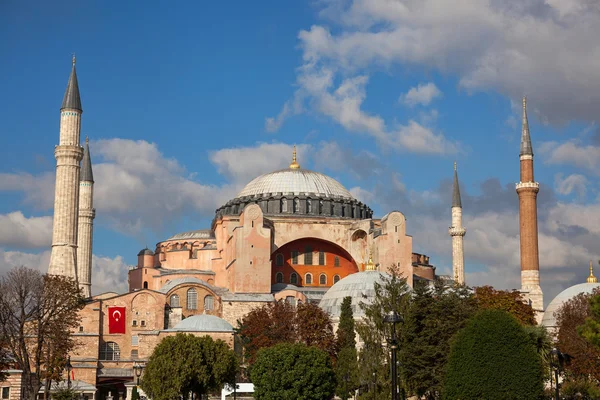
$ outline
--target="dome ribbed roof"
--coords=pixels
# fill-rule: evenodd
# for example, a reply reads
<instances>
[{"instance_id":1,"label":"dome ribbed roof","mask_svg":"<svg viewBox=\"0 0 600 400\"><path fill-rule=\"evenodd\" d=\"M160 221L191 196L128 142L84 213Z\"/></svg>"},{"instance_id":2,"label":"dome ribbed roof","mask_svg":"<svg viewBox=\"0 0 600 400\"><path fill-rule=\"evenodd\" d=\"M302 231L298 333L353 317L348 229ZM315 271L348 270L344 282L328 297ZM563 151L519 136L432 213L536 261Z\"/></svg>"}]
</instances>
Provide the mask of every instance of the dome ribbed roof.
<instances>
[{"instance_id":1,"label":"dome ribbed roof","mask_svg":"<svg viewBox=\"0 0 600 400\"><path fill-rule=\"evenodd\" d=\"M332 197L337 196L345 198L354 199L350 193L344 186L334 179L323 174L299 168L296 169L288 168L259 176L246 185L244 189L237 195L238 198L247 196L266 195L274 193L281 193L306 194L311 193L318 194L324 197Z\"/></svg>"},{"instance_id":2,"label":"dome ribbed roof","mask_svg":"<svg viewBox=\"0 0 600 400\"><path fill-rule=\"evenodd\" d=\"M592 294L595 288L600 288L600 283L582 283L570 287L558 294L548 305L544 313L542 321L542 325L548 328L556 326L556 317L554 314L567 302L571 299L580 294Z\"/></svg>"},{"instance_id":3,"label":"dome ribbed roof","mask_svg":"<svg viewBox=\"0 0 600 400\"><path fill-rule=\"evenodd\" d=\"M341 305L344 298L348 296L352 297L352 309L354 318L361 317L365 315L359 305L362 302L369 305L373 300L375 296L375 282L382 284L382 277L390 277L390 275L376 270L370 270L352 274L342 279L333 285L324 295L319 304L320 307L334 318L339 318L341 311Z\"/></svg>"},{"instance_id":4,"label":"dome ribbed roof","mask_svg":"<svg viewBox=\"0 0 600 400\"><path fill-rule=\"evenodd\" d=\"M213 315L204 314L202 315L195 315L184 319L175 326L172 330L192 332L233 332L233 326L226 321Z\"/></svg>"}]
</instances>

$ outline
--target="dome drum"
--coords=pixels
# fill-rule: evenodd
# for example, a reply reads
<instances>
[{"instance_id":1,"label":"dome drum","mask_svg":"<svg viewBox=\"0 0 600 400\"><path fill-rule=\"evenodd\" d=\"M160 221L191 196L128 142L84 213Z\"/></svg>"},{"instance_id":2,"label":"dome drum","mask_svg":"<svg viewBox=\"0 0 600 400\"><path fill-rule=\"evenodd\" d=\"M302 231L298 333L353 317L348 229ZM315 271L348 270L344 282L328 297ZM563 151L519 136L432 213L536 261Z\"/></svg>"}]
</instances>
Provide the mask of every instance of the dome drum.
<instances>
[{"instance_id":1,"label":"dome drum","mask_svg":"<svg viewBox=\"0 0 600 400\"><path fill-rule=\"evenodd\" d=\"M307 216L341 218L356 219L368 219L372 218L373 213L371 209L363 203L353 198L346 198L339 196L325 197L319 194L310 194L312 193L298 195L281 193L239 197L230 201L216 211L216 218L226 215L240 215L244 208L249 204L258 204L265 215L282 215Z\"/></svg>"}]
</instances>

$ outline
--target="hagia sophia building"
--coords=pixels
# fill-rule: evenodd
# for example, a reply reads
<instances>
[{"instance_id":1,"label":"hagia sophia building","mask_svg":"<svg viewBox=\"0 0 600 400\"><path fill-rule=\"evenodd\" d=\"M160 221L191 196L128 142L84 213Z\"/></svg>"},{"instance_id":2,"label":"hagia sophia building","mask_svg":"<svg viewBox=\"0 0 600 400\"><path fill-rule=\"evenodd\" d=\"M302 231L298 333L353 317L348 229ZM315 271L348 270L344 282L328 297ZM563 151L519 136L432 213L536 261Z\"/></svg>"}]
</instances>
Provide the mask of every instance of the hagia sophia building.
<instances>
[{"instance_id":1,"label":"hagia sophia building","mask_svg":"<svg viewBox=\"0 0 600 400\"><path fill-rule=\"evenodd\" d=\"M303 169L294 151L289 167L259 176L247 184L236 197L217 209L210 228L176 234L138 253L137 265L129 270L129 292L91 295L91 268L94 218L93 197L94 181L88 140L83 148L80 143L82 108L74 58L73 66L60 112L60 137L54 153L57 161L52 248L48 273L74 277L88 300L81 314L81 325L74 335L80 345L71 355L73 385L86 399L129 398L136 378L134 366L147 360L154 348L164 337L184 332L221 339L234 348L234 326L249 310L280 299L294 305L307 302L318 303L336 319L343 297L350 295L358 299L353 306L356 318L361 316L357 303L373 292L373 282L392 265L396 265L411 287L418 280L433 281L437 272L426 255L413 253L412 237L407 234L406 217L400 211L391 211L381 218L375 218L369 206L358 200L339 182L321 173ZM537 194L540 188L533 175L533 153L524 100L520 155L521 175L516 187L520 203L521 291L542 320L543 294L540 285L537 222ZM462 223L462 206L455 164L450 228L453 276L445 278L465 284L463 241L466 231ZM19 371L14 370L5 384L10 386L10 400L20 400Z\"/></svg>"}]
</instances>

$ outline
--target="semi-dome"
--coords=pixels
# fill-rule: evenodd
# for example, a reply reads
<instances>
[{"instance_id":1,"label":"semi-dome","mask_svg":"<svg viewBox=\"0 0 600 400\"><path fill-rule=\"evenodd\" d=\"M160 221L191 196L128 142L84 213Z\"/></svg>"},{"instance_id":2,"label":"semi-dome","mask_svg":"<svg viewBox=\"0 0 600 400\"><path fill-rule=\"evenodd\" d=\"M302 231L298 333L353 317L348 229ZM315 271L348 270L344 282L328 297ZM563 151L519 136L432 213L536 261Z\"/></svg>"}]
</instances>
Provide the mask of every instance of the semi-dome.
<instances>
[{"instance_id":1,"label":"semi-dome","mask_svg":"<svg viewBox=\"0 0 600 400\"><path fill-rule=\"evenodd\" d=\"M352 297L352 309L354 318L365 316L359 305L361 303L370 304L373 300L375 296L375 283L382 284L384 276L389 279L390 275L376 270L368 270L349 275L336 283L328 290L320 301L319 306L333 318L339 318L341 311L341 305L345 297L349 296Z\"/></svg>"},{"instance_id":2,"label":"semi-dome","mask_svg":"<svg viewBox=\"0 0 600 400\"><path fill-rule=\"evenodd\" d=\"M542 325L548 328L552 328L556 327L556 318L555 313L568 301L580 294L592 294L595 289L600 288L600 283L588 282L590 283L583 283L572 286L564 290L555 297L548 305L543 315Z\"/></svg>"},{"instance_id":3,"label":"semi-dome","mask_svg":"<svg viewBox=\"0 0 600 400\"><path fill-rule=\"evenodd\" d=\"M367 219L372 218L372 211L369 207L353 197L351 193L338 181L328 176L318 172L302 169L296 160L295 149L292 162L288 168L279 170L259 176L246 185L237 196L218 209L216 213L216 218L225 215L239 215L248 204L257 204L265 215L277 215L312 216L357 219Z\"/></svg>"},{"instance_id":4,"label":"semi-dome","mask_svg":"<svg viewBox=\"0 0 600 400\"><path fill-rule=\"evenodd\" d=\"M184 319L175 326L172 330L188 332L233 332L233 326L226 321L216 316L205 314L200 315L195 315Z\"/></svg>"}]
</instances>

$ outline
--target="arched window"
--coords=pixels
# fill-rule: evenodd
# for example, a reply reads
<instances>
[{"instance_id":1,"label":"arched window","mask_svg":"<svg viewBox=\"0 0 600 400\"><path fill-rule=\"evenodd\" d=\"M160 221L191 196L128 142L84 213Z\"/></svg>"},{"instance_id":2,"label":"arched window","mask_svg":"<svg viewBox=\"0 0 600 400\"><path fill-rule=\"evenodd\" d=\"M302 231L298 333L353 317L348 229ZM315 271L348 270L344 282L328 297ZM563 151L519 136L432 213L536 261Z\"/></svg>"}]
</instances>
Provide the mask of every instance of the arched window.
<instances>
[{"instance_id":1,"label":"arched window","mask_svg":"<svg viewBox=\"0 0 600 400\"><path fill-rule=\"evenodd\" d=\"M170 305L172 308L176 307L180 307L180 299L178 295L177 294L173 294L170 298Z\"/></svg>"},{"instance_id":2,"label":"arched window","mask_svg":"<svg viewBox=\"0 0 600 400\"><path fill-rule=\"evenodd\" d=\"M299 200L298 198L294 198L293 203L293 213L298 213L299 211Z\"/></svg>"},{"instance_id":3,"label":"arched window","mask_svg":"<svg viewBox=\"0 0 600 400\"><path fill-rule=\"evenodd\" d=\"M278 272L276 275L276 283L283 283L283 274L282 272Z\"/></svg>"},{"instance_id":4,"label":"arched window","mask_svg":"<svg viewBox=\"0 0 600 400\"><path fill-rule=\"evenodd\" d=\"M187 292L187 300L186 305L188 310L197 310L198 306L197 305L197 293L196 289L192 288L190 288Z\"/></svg>"},{"instance_id":5,"label":"arched window","mask_svg":"<svg viewBox=\"0 0 600 400\"><path fill-rule=\"evenodd\" d=\"M340 260L339 256L335 256L334 261L334 265L335 267L339 267L340 265Z\"/></svg>"},{"instance_id":6,"label":"arched window","mask_svg":"<svg viewBox=\"0 0 600 400\"><path fill-rule=\"evenodd\" d=\"M325 252L323 251L319 251L319 265L325 265Z\"/></svg>"},{"instance_id":7,"label":"arched window","mask_svg":"<svg viewBox=\"0 0 600 400\"><path fill-rule=\"evenodd\" d=\"M319 284L322 285L326 285L327 283L327 276L325 274L321 274L319 277Z\"/></svg>"},{"instance_id":8,"label":"arched window","mask_svg":"<svg viewBox=\"0 0 600 400\"><path fill-rule=\"evenodd\" d=\"M308 273L305 275L305 279L304 279L306 284L308 285L312 284L312 274Z\"/></svg>"},{"instance_id":9,"label":"arched window","mask_svg":"<svg viewBox=\"0 0 600 400\"><path fill-rule=\"evenodd\" d=\"M286 300L285 298L286 303L290 305L295 306L296 301L294 296L286 296Z\"/></svg>"},{"instance_id":10,"label":"arched window","mask_svg":"<svg viewBox=\"0 0 600 400\"><path fill-rule=\"evenodd\" d=\"M313 259L312 248L311 246L307 246L305 247L304 258L304 265L312 265L313 263Z\"/></svg>"},{"instance_id":11,"label":"arched window","mask_svg":"<svg viewBox=\"0 0 600 400\"><path fill-rule=\"evenodd\" d=\"M293 284L297 284L298 282L298 277L296 273L292 273L290 276L290 283Z\"/></svg>"},{"instance_id":12,"label":"arched window","mask_svg":"<svg viewBox=\"0 0 600 400\"><path fill-rule=\"evenodd\" d=\"M319 203L318 213L319 215L323 214L323 204L324 204L322 200L320 200Z\"/></svg>"},{"instance_id":13,"label":"arched window","mask_svg":"<svg viewBox=\"0 0 600 400\"><path fill-rule=\"evenodd\" d=\"M100 350L99 359L107 361L116 361L120 360L120 349L117 343L113 342L106 342L102 344Z\"/></svg>"},{"instance_id":14,"label":"arched window","mask_svg":"<svg viewBox=\"0 0 600 400\"><path fill-rule=\"evenodd\" d=\"M312 203L311 199L307 199L306 205L306 209L307 213L312 213Z\"/></svg>"},{"instance_id":15,"label":"arched window","mask_svg":"<svg viewBox=\"0 0 600 400\"><path fill-rule=\"evenodd\" d=\"M214 308L214 299L212 295L206 295L204 299L204 310L209 311L213 310Z\"/></svg>"},{"instance_id":16,"label":"arched window","mask_svg":"<svg viewBox=\"0 0 600 400\"><path fill-rule=\"evenodd\" d=\"M338 275L334 275L333 280L334 284L338 282L340 280L340 276Z\"/></svg>"},{"instance_id":17,"label":"arched window","mask_svg":"<svg viewBox=\"0 0 600 400\"><path fill-rule=\"evenodd\" d=\"M287 200L286 198L282 198L281 201L281 212L287 212Z\"/></svg>"},{"instance_id":18,"label":"arched window","mask_svg":"<svg viewBox=\"0 0 600 400\"><path fill-rule=\"evenodd\" d=\"M146 289L148 288L148 283L149 282L145 281L143 283L143 288Z\"/></svg>"},{"instance_id":19,"label":"arched window","mask_svg":"<svg viewBox=\"0 0 600 400\"><path fill-rule=\"evenodd\" d=\"M276 266L283 266L284 264L284 258L283 254L279 253L277 254L276 255Z\"/></svg>"}]
</instances>

